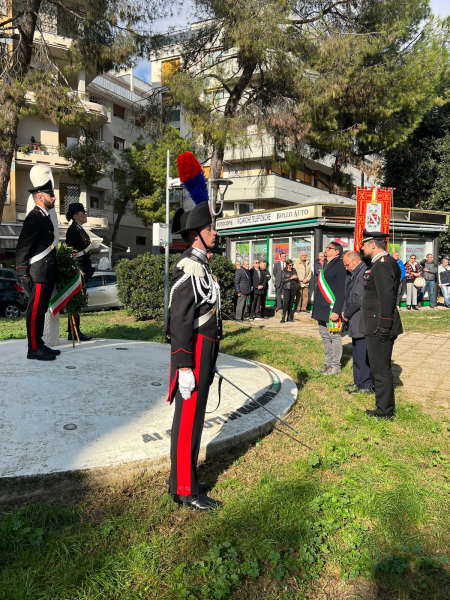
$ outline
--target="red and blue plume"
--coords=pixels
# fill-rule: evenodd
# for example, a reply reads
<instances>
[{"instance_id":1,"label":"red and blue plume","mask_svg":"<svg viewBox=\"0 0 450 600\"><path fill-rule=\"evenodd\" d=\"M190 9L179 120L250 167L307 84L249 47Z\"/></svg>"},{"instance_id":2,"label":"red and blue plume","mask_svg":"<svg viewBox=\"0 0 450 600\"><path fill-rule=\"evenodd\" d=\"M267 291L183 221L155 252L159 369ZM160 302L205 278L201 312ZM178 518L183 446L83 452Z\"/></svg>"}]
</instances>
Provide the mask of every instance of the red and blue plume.
<instances>
[{"instance_id":1,"label":"red and blue plume","mask_svg":"<svg viewBox=\"0 0 450 600\"><path fill-rule=\"evenodd\" d=\"M201 165L192 152L184 152L178 156L177 160L178 172L180 180L189 193L192 199L196 205L209 200L208 195L207 185L203 169Z\"/></svg>"}]
</instances>

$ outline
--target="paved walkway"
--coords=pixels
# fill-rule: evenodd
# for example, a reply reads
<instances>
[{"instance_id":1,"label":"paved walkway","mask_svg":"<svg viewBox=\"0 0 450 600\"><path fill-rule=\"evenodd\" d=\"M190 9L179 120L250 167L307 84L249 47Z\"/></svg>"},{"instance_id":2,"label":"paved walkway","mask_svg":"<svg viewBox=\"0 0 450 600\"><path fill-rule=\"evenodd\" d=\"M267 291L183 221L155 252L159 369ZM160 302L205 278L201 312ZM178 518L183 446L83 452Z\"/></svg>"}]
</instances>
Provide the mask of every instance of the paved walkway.
<instances>
[{"instance_id":1,"label":"paved walkway","mask_svg":"<svg viewBox=\"0 0 450 600\"><path fill-rule=\"evenodd\" d=\"M393 369L397 385L401 386L407 398L421 403L427 412L439 418L450 417L450 365L447 359L450 358L450 333L432 333L407 331L398 338L394 346L393 358L394 362ZM276 317L272 317L267 320L252 322L253 324L278 331L284 331L307 337L320 338L316 321L312 320L309 313L296 314L294 323L281 324L279 312ZM349 336L342 337L345 352L351 354L351 342Z\"/></svg>"}]
</instances>

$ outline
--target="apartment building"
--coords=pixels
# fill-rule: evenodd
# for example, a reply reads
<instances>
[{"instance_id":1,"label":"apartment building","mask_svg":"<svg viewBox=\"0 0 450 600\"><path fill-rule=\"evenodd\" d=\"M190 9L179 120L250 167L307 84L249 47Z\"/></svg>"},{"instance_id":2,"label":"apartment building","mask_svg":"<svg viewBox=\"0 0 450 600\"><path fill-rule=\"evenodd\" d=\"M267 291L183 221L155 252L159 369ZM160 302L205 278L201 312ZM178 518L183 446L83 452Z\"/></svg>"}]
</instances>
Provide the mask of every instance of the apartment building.
<instances>
[{"instance_id":1,"label":"apartment building","mask_svg":"<svg viewBox=\"0 0 450 600\"><path fill-rule=\"evenodd\" d=\"M301 169L289 170L283 164L284 151L277 147L273 136L257 131L255 127L249 127L248 132L249 142L246 147L226 150L222 177L232 178L233 184L227 191L223 209L223 216L230 216L314 202L314 198L328 192L332 169L333 157L328 156L320 160L314 160L310 155L309 149L305 148ZM200 25L194 23L190 28L168 38L168 43L152 61L152 89L161 89L161 101L167 108L170 123L179 130L182 136L189 136L189 131L185 108L171 104L164 81L170 73L179 66L181 58L179 40L189 36L190 32ZM227 91L217 86L216 79L208 77L208 68L213 69L216 62L227 63L227 55L230 55L229 64L230 73L238 73L237 63L233 57L234 49L224 50L219 47L209 48L205 54L201 68L205 68L206 88L204 92L204 100L219 109L226 104ZM338 189L338 198L352 198L358 185L373 185L373 179L363 174L361 170L349 165L345 170L351 183L350 189ZM206 161L205 172L208 177L209 168ZM233 76L230 76L229 85L233 86Z\"/></svg>"},{"instance_id":2,"label":"apartment building","mask_svg":"<svg viewBox=\"0 0 450 600\"><path fill-rule=\"evenodd\" d=\"M30 184L29 171L36 164L50 165L54 176L56 200L55 208L60 226L60 239L64 240L68 225L65 215L68 205L72 202L81 202L86 208L88 219L86 227L97 241L96 245L105 252L109 249L115 220L112 203L114 196L114 169L95 185L88 188L71 179L66 173L69 162L60 155L59 147L78 143L80 132L79 128L50 122L37 116L25 116L19 124L15 155L12 165L9 191L0 229L0 263L13 263L17 241L21 225L26 216L26 206ZM92 133L97 141L112 146L118 168L122 151L133 143L144 131L136 126L132 109L135 103L143 103L151 88L149 84L136 77L131 70L100 75L83 71L68 77L68 83L83 105L86 117L84 128ZM39 61L40 47L45 44L50 50L59 69L64 68L65 54L72 43L53 13L45 17L45 11L40 16L40 32L35 35L35 50L33 61ZM139 253L151 250L151 228L146 228L140 219L131 214L126 214L121 221L114 252L124 252ZM33 95L28 93L27 102L34 102Z\"/></svg>"}]
</instances>

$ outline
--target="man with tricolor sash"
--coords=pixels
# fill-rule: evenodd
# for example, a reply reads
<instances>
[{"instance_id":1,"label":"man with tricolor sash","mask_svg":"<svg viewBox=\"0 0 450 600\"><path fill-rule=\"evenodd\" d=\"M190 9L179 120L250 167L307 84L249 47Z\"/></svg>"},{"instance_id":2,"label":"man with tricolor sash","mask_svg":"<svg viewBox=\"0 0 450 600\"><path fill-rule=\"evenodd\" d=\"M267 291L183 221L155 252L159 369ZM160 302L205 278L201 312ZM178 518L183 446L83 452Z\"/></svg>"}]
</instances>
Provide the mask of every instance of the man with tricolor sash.
<instances>
[{"instance_id":1,"label":"man with tricolor sash","mask_svg":"<svg viewBox=\"0 0 450 600\"><path fill-rule=\"evenodd\" d=\"M320 272L315 292L312 318L318 321L319 331L325 348L325 363L321 369L323 375L332 375L339 374L341 370L342 344L340 332L340 322L345 293L346 270L342 260L343 250L340 243L332 241L325 249L327 263Z\"/></svg>"},{"instance_id":2,"label":"man with tricolor sash","mask_svg":"<svg viewBox=\"0 0 450 600\"><path fill-rule=\"evenodd\" d=\"M29 172L34 187L29 191L33 198L35 206L28 214L24 222L19 238L16 251L16 268L25 289L29 294L27 313L27 329L28 349L27 358L43 361L55 360L56 356L60 354L60 350L53 350L45 346L43 339L45 316L57 277L57 264L55 234L55 228L48 212L54 208L56 199L53 186L53 179L50 168L38 165Z\"/></svg>"}]
</instances>

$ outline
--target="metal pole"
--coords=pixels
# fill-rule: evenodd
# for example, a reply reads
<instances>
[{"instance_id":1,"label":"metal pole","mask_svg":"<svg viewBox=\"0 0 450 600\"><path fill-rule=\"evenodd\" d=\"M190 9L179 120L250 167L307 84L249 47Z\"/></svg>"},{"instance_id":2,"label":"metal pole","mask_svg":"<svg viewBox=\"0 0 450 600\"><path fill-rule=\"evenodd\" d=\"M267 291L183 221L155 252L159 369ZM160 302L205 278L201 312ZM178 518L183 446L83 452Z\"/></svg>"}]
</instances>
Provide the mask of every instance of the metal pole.
<instances>
[{"instance_id":1,"label":"metal pole","mask_svg":"<svg viewBox=\"0 0 450 600\"><path fill-rule=\"evenodd\" d=\"M169 178L170 180L170 150L167 150L166 187L166 227L165 260L165 276L164 299L164 326L166 331L168 324L168 316L169 294L169 243L170 235L169 233L170 209L169 205L170 201Z\"/></svg>"}]
</instances>

